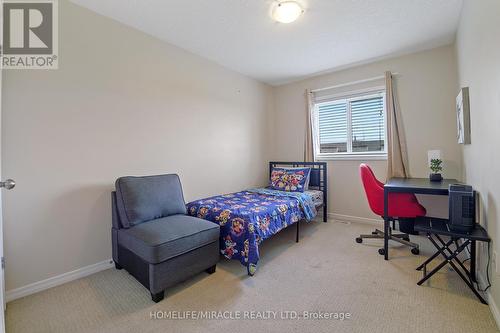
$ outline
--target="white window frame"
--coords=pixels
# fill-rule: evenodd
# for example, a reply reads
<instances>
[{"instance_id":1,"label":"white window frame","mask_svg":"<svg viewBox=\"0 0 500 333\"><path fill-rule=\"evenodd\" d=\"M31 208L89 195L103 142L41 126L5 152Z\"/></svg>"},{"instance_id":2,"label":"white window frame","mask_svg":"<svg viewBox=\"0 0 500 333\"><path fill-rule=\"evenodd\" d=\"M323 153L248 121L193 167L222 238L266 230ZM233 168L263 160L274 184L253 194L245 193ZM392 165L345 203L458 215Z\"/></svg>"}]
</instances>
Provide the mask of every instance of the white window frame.
<instances>
[{"instance_id":1,"label":"white window frame","mask_svg":"<svg viewBox=\"0 0 500 333\"><path fill-rule=\"evenodd\" d=\"M339 94L322 96L315 99L313 114L313 124L312 128L314 156L316 161L341 160L387 160L387 126L386 103L386 90L384 86L371 88L358 90ZM366 99L372 97L377 97L383 95L384 137L384 151L376 152L352 152L352 130L351 101ZM334 101L343 101L347 102L347 152L331 153L320 153L319 122L319 106L332 103Z\"/></svg>"}]
</instances>

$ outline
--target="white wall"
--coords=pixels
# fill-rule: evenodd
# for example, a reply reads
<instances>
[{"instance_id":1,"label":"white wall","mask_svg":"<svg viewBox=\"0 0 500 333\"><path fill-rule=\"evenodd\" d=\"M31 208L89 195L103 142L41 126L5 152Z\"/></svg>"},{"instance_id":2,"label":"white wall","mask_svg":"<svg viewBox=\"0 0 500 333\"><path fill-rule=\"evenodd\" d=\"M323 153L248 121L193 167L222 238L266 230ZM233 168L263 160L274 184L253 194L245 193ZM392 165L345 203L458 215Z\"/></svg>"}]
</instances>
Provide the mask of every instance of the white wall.
<instances>
[{"instance_id":1,"label":"white wall","mask_svg":"<svg viewBox=\"0 0 500 333\"><path fill-rule=\"evenodd\" d=\"M111 224L110 193L118 176L170 173L180 173L186 200L263 184L267 176L269 110L272 106L272 92L271 88L66 1L59 1L59 21L60 69L52 71L32 70L11 70L5 72L3 90L2 167L4 176L17 180L16 189L4 194L5 251L7 263L6 286L9 290L111 258L110 228Z\"/></svg>"},{"instance_id":2,"label":"white wall","mask_svg":"<svg viewBox=\"0 0 500 333\"><path fill-rule=\"evenodd\" d=\"M500 228L498 227L500 215L500 154L499 150L500 138L500 2L496 0L465 0L457 37L456 50L457 48L460 87L469 87L470 93L471 127L471 145L463 145L464 171L464 178L466 182L472 185L480 192L481 202L481 209L480 223L487 227L488 233L493 240L492 249L496 252L500 251L499 243L500 239ZM492 287L491 293L497 306L500 306L500 273L495 272L494 262L491 266ZM487 256L486 247L480 256L482 260L481 271L484 272Z\"/></svg>"},{"instance_id":3,"label":"white wall","mask_svg":"<svg viewBox=\"0 0 500 333\"><path fill-rule=\"evenodd\" d=\"M429 171L427 167L427 151L431 149L441 149L444 155L444 177L457 178L461 176L461 151L456 141L455 98L457 91L457 77L455 52L453 46L446 46L427 51L377 62L315 77L275 88L275 121L273 158L280 160L301 160L303 156L304 124L306 117L304 92L306 88L314 89L380 76L387 70L399 73L396 82L406 135L409 155L410 172L413 177L428 177ZM328 163L329 173L329 213L368 218L376 218L369 208L358 176L358 166L362 161L332 161ZM420 201L427 207L431 215L439 216L446 215L447 198L424 198ZM376 174L380 179L385 179L386 161L366 161L373 167ZM440 203L432 205L437 199Z\"/></svg>"}]
</instances>

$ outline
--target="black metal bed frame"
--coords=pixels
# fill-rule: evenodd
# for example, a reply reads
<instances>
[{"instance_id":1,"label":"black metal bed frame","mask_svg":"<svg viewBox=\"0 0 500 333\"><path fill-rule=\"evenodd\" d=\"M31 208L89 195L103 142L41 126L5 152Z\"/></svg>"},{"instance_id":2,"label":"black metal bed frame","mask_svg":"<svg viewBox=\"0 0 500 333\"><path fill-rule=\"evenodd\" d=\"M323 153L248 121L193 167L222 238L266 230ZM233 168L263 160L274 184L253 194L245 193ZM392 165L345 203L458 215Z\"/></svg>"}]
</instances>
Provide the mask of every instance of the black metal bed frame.
<instances>
[{"instance_id":1,"label":"black metal bed frame","mask_svg":"<svg viewBox=\"0 0 500 333\"><path fill-rule=\"evenodd\" d=\"M327 162L278 162L274 161L269 163L269 175L271 175L272 169L275 167L307 167L311 168L311 173L310 177L309 188L317 189L323 192L323 204L317 207L323 207L323 222L327 223L327 205L328 201L327 192ZM296 237L296 242L300 241L299 240L299 221L297 222Z\"/></svg>"}]
</instances>

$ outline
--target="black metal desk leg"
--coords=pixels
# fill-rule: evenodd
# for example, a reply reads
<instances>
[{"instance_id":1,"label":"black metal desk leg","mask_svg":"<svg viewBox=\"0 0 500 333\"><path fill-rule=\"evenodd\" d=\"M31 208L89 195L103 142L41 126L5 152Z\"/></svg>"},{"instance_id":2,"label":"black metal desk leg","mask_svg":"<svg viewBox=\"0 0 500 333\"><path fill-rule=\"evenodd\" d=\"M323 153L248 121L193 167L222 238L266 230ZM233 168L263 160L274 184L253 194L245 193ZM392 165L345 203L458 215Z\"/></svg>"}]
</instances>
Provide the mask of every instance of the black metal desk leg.
<instances>
[{"instance_id":1,"label":"black metal desk leg","mask_svg":"<svg viewBox=\"0 0 500 333\"><path fill-rule=\"evenodd\" d=\"M446 244L455 243L456 249L457 252L461 248L460 252L467 247L467 244L469 244L471 240L467 240L460 245L459 245L457 240L451 239L450 242L449 242L445 244L444 240L438 235L436 234L435 236L438 240L443 246L443 249L446 249L449 253L449 255L453 255L454 251ZM470 279L472 284L472 277L469 271L464 265L461 260L458 259L458 257L455 257L454 260L464 271ZM453 262L450 262L450 265L453 265Z\"/></svg>"},{"instance_id":2,"label":"black metal desk leg","mask_svg":"<svg viewBox=\"0 0 500 333\"><path fill-rule=\"evenodd\" d=\"M390 221L389 223L388 208L389 203L388 200L388 194L389 194L386 188L384 188L384 259L388 261L388 248Z\"/></svg>"},{"instance_id":3,"label":"black metal desk leg","mask_svg":"<svg viewBox=\"0 0 500 333\"><path fill-rule=\"evenodd\" d=\"M481 296L475 288L473 284L467 278L459 269L454 263L455 262L451 261L449 263L455 271L468 286L471 290L481 302L481 303L486 304L488 304L485 299ZM467 275L467 270L466 273Z\"/></svg>"},{"instance_id":4,"label":"black metal desk leg","mask_svg":"<svg viewBox=\"0 0 500 333\"><path fill-rule=\"evenodd\" d=\"M467 240L461 245L457 247L455 251L453 251L448 247L447 247L441 238L437 235L435 235L443 247L439 246L437 242L430 235L429 239L434 246L435 246L439 253L443 256L445 260L443 261L428 274L424 273L424 277L416 284L420 285L423 283L448 263L459 276L467 285L476 296L483 304L487 304L483 297L481 296L475 288L472 282L468 280L469 271L463 265L459 259L457 258L462 251L467 247L470 242L471 241ZM463 272L460 269L455 263L456 261L463 270ZM446 252L450 252L449 256Z\"/></svg>"},{"instance_id":5,"label":"black metal desk leg","mask_svg":"<svg viewBox=\"0 0 500 333\"><path fill-rule=\"evenodd\" d=\"M296 222L296 243L300 242L299 241L299 230L300 230L299 226L300 220Z\"/></svg>"},{"instance_id":6,"label":"black metal desk leg","mask_svg":"<svg viewBox=\"0 0 500 333\"><path fill-rule=\"evenodd\" d=\"M430 257L426 260L419 266L415 269L419 271L432 261L441 254L441 251L437 251ZM441 247L441 250L445 250L444 249L449 247L453 242L451 239L450 241L443 245L443 247ZM427 238L431 238L430 234L427 234Z\"/></svg>"},{"instance_id":7,"label":"black metal desk leg","mask_svg":"<svg viewBox=\"0 0 500 333\"><path fill-rule=\"evenodd\" d=\"M447 264L449 263L453 266L452 260L458 256L458 254L468 245L462 245L453 252L448 249L452 255L448 255L442 247L441 248L429 233L429 237L428 237L431 242L442 256L443 256L444 260L429 273L424 276L418 283L417 281L417 285L421 285L423 283Z\"/></svg>"},{"instance_id":8,"label":"black metal desk leg","mask_svg":"<svg viewBox=\"0 0 500 333\"><path fill-rule=\"evenodd\" d=\"M441 269L443 267L447 264L447 260L444 260L430 272L425 275L421 280L417 282L417 285L421 285L422 284L428 279Z\"/></svg>"},{"instance_id":9,"label":"black metal desk leg","mask_svg":"<svg viewBox=\"0 0 500 333\"><path fill-rule=\"evenodd\" d=\"M476 277L476 242L475 240L471 240L471 246L470 257L471 255L470 264L470 275L473 282L477 282Z\"/></svg>"}]
</instances>

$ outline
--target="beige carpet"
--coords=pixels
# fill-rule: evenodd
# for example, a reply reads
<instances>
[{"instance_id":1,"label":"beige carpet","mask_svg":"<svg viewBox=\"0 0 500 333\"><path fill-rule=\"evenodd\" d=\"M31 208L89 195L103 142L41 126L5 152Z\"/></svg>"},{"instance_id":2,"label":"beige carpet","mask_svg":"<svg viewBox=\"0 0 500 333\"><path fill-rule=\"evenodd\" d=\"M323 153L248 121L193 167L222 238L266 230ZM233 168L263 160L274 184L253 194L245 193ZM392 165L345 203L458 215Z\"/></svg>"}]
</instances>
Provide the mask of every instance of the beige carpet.
<instances>
[{"instance_id":1,"label":"beige carpet","mask_svg":"<svg viewBox=\"0 0 500 333\"><path fill-rule=\"evenodd\" d=\"M222 260L213 276L204 273L168 291L165 299L157 304L151 302L148 291L125 272L111 269L7 304L7 332L267 332L496 332L497 328L487 305L481 305L454 272L445 270L423 286L415 285L421 275L414 268L431 252L428 245L420 256L412 256L407 249L396 247L391 251L391 261L385 262L377 252L380 240L357 244L353 241L357 234L371 232L372 226L352 224L314 222L304 226L300 244L294 243L294 228L287 229L262 245L260 269L253 278L247 276L244 268L238 262ZM352 317L343 321L337 320L184 320L150 319L151 311L188 311L306 311L349 312ZM423 244L429 241L423 238L417 238Z\"/></svg>"}]
</instances>

